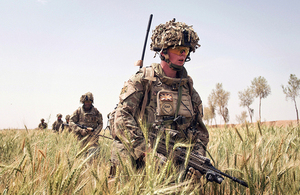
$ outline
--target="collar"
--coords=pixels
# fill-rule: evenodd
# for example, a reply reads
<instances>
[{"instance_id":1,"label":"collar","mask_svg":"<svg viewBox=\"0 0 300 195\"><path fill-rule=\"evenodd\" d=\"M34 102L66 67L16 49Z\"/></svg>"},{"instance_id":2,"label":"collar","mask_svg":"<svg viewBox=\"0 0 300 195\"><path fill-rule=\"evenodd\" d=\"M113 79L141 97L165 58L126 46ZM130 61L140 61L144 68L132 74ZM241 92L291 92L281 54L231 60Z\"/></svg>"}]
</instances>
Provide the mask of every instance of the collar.
<instances>
[{"instance_id":1,"label":"collar","mask_svg":"<svg viewBox=\"0 0 300 195\"><path fill-rule=\"evenodd\" d=\"M180 71L177 72L177 77L175 78L173 78L166 76L160 64L156 63L154 63L151 65L154 70L156 75L161 81L163 83L170 86L173 86L173 88L178 88L180 83L180 86L182 86L188 83L188 75L186 70L185 67ZM181 77L182 74L182 79Z\"/></svg>"}]
</instances>

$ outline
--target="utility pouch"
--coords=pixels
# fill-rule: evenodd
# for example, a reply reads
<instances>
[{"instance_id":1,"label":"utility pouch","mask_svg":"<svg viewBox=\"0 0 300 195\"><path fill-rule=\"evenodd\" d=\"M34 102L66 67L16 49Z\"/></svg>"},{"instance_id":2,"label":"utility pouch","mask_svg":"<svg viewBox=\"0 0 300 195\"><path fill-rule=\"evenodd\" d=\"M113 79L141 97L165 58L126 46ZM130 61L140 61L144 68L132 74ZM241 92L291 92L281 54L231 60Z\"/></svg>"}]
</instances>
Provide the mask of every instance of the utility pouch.
<instances>
[{"instance_id":1,"label":"utility pouch","mask_svg":"<svg viewBox=\"0 0 300 195\"><path fill-rule=\"evenodd\" d=\"M162 90L158 92L157 97L157 116L174 116L176 111L177 104L178 98L178 92L176 91L166 90ZM193 110L193 108L190 95L186 93L182 93L181 102L181 104L178 112L178 116L182 116L188 118L188 117L192 117L194 115Z\"/></svg>"}]
</instances>

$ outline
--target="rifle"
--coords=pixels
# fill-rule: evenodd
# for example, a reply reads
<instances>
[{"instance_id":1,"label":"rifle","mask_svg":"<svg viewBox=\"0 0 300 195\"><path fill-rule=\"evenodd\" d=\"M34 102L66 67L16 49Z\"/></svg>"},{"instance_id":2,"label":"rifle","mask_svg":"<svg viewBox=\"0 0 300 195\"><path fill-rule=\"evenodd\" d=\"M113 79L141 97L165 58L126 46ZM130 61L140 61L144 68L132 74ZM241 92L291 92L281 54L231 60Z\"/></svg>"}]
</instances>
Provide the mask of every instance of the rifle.
<instances>
[{"instance_id":1,"label":"rifle","mask_svg":"<svg viewBox=\"0 0 300 195\"><path fill-rule=\"evenodd\" d=\"M233 181L238 183L248 188L248 184L244 181L237 178L229 175L219 170L212 165L209 159L201 155L196 152L192 152L191 151L190 156L188 163L188 167L191 167L198 171L203 175L205 175L206 179L210 182L215 182L219 184L221 184L225 176ZM166 157L168 155L168 151L172 150L175 143L172 139L170 139L169 144L169 150L167 151L165 140L163 137L159 142L157 149L157 152L162 154ZM185 162L186 157L186 153L187 153L185 148L176 148L174 153L174 157L179 161L181 162ZM149 132L149 137L154 140L156 138L156 134L152 132L150 134ZM186 171L185 175L187 173L187 169Z\"/></svg>"},{"instance_id":2,"label":"rifle","mask_svg":"<svg viewBox=\"0 0 300 195\"><path fill-rule=\"evenodd\" d=\"M145 51L148 37L149 32L152 20L153 14L151 14L149 18L148 25L146 33L146 37L145 38L143 50L141 60L137 60L139 61L135 62L135 66L140 66L141 69L143 67L143 63Z\"/></svg>"},{"instance_id":3,"label":"rifle","mask_svg":"<svg viewBox=\"0 0 300 195\"><path fill-rule=\"evenodd\" d=\"M75 123L77 126L83 129L85 129L92 132L95 130L91 127L88 127L84 125L77 124Z\"/></svg>"},{"instance_id":4,"label":"rifle","mask_svg":"<svg viewBox=\"0 0 300 195\"><path fill-rule=\"evenodd\" d=\"M84 125L76 124L77 126L83 129L85 129L92 132L94 131L94 129L90 127L88 127ZM108 137L104 135L101 135L100 132L96 135L94 136L98 136L99 137L100 136L111 140L115 140L112 138Z\"/></svg>"}]
</instances>

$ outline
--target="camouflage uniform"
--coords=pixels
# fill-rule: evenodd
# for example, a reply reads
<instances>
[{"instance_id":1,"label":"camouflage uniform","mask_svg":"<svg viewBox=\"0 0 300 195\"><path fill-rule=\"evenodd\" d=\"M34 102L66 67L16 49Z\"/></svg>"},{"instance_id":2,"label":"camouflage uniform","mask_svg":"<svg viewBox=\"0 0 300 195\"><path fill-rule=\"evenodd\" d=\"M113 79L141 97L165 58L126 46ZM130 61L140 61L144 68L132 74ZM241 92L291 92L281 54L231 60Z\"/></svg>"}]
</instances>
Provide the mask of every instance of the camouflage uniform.
<instances>
[{"instance_id":1,"label":"camouflage uniform","mask_svg":"<svg viewBox=\"0 0 300 195\"><path fill-rule=\"evenodd\" d=\"M59 131L61 132L65 130L66 131L71 132L72 131L69 125L70 115L66 115L65 120L66 118L66 122L63 123L60 127Z\"/></svg>"},{"instance_id":2,"label":"camouflage uniform","mask_svg":"<svg viewBox=\"0 0 300 195\"><path fill-rule=\"evenodd\" d=\"M57 119L52 125L52 130L57 131L55 132L59 132L60 127L63 123L64 122L60 119ZM62 117L62 114L57 114L57 118Z\"/></svg>"},{"instance_id":3,"label":"camouflage uniform","mask_svg":"<svg viewBox=\"0 0 300 195\"><path fill-rule=\"evenodd\" d=\"M38 125L38 129L44 130L42 129L47 129L48 126L47 123L44 122L44 119L41 119L41 123Z\"/></svg>"},{"instance_id":4,"label":"camouflage uniform","mask_svg":"<svg viewBox=\"0 0 300 195\"><path fill-rule=\"evenodd\" d=\"M92 104L92 106L89 110L85 110L84 106L80 107L71 115L70 120L70 126L76 135L78 139L79 140L83 140L81 139L85 138L82 142L82 147L86 145L87 143L91 141L93 142L93 146L98 146L98 133L102 130L103 124L103 120L102 115ZM76 125L77 124L82 125L93 128L94 130L91 134L83 135L82 134L83 132L88 130L83 129ZM81 98L81 102L84 103L84 102Z\"/></svg>"},{"instance_id":5,"label":"camouflage uniform","mask_svg":"<svg viewBox=\"0 0 300 195\"><path fill-rule=\"evenodd\" d=\"M195 143L193 150L198 152L204 156L206 147L209 141L209 134L205 126L202 121L203 113L202 101L198 93L193 87L193 81L188 75L185 68L178 70L176 78L167 77L164 72L160 64L153 63L149 68L141 69L126 82L119 97L119 103L114 113L114 120L112 136L115 140L113 144L111 159L113 165L111 169L111 174L114 174L115 165L119 163L117 153L122 157L130 156L139 163L145 152L145 143L143 134L140 128L139 120L141 116L141 112L144 96L147 90L148 97L145 108L143 119L151 129L153 123L161 121L171 121L163 127L167 128L177 130L176 139L182 138L188 141L187 137L192 138L193 143ZM195 51L198 46L198 36L190 33L190 37L195 36L192 43L191 51ZM158 44L151 44L151 49L155 51L163 51L163 48L176 45L169 40L170 45L160 47L158 50L152 49ZM176 114L177 100L179 96L179 88L181 88L182 95L179 110ZM176 122L172 122L171 118L176 115L183 120ZM175 25L186 25L183 23L178 23ZM156 29L164 28L159 26ZM157 42L164 42L158 39ZM157 29L153 34L157 33ZM127 139L128 135L130 140ZM126 144L130 142L132 144ZM123 145L125 144L127 148Z\"/></svg>"},{"instance_id":6,"label":"camouflage uniform","mask_svg":"<svg viewBox=\"0 0 300 195\"><path fill-rule=\"evenodd\" d=\"M131 142L133 146L131 154L135 160L141 157L144 151L144 138L137 121L139 116L140 109L140 105L143 100L145 88L147 81L143 76L144 72L140 71L131 77L125 84L120 95L120 101L115 113L115 132L112 133L115 140L115 150L117 146L117 150L112 153L113 161L116 161L116 152L120 151L124 152L124 148L119 143L120 140L128 140L124 134L125 128L129 133ZM204 149L201 145L201 141L206 146L209 140L209 134L202 121L203 113L202 102L200 97L194 88L192 87L193 83L191 77L188 76L186 70L183 69L184 78L180 81L183 87L182 94L182 101L188 109L182 104L178 114L185 117L185 122L181 124L172 123L167 127L179 131L177 138L185 138L184 132L187 134L193 133L194 139L197 143L193 150L197 150L200 154L205 155ZM145 110L145 118L148 124L152 124L156 121L161 121L168 117L173 115L177 104L176 100L177 90L174 86L179 85L180 79L178 78L171 78L164 75L164 73L159 64L152 64L151 68L153 68L155 76L155 81L152 83L148 99L149 101ZM188 132L188 127L191 127L193 120L197 120L197 132ZM171 100L161 101L163 96L168 96L170 95L174 98Z\"/></svg>"}]
</instances>

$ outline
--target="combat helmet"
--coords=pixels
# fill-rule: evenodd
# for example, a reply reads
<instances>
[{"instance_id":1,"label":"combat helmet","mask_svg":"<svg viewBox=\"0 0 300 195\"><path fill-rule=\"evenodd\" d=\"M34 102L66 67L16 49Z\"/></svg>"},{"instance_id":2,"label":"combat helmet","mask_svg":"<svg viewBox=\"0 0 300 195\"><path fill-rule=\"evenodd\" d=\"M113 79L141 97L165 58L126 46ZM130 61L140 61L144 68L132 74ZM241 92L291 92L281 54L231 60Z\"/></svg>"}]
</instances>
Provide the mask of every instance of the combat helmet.
<instances>
[{"instance_id":1,"label":"combat helmet","mask_svg":"<svg viewBox=\"0 0 300 195\"><path fill-rule=\"evenodd\" d=\"M65 119L68 120L70 119L70 115L66 115Z\"/></svg>"},{"instance_id":2,"label":"combat helmet","mask_svg":"<svg viewBox=\"0 0 300 195\"><path fill-rule=\"evenodd\" d=\"M196 49L202 45L198 44L199 38L197 34L192 27L182 22L175 22L175 19L172 20L163 24L158 25L153 31L153 33L151 39L152 41L150 45L150 49L156 52L162 52L166 55L166 49L170 47L183 46L188 47L190 48L190 52L195 52ZM187 58L186 61L190 61L189 53ZM169 60L167 59L161 59L164 60Z\"/></svg>"},{"instance_id":3,"label":"combat helmet","mask_svg":"<svg viewBox=\"0 0 300 195\"><path fill-rule=\"evenodd\" d=\"M82 103L84 103L86 101L91 101L93 103L94 100L93 95L91 92L89 92L85 93L85 94L81 96L80 101Z\"/></svg>"},{"instance_id":4,"label":"combat helmet","mask_svg":"<svg viewBox=\"0 0 300 195\"><path fill-rule=\"evenodd\" d=\"M62 117L62 114L58 113L57 115L57 119L59 117Z\"/></svg>"}]
</instances>

